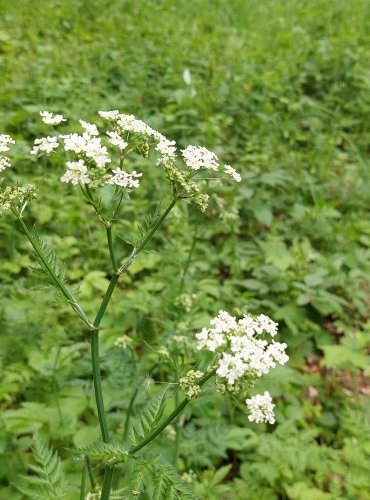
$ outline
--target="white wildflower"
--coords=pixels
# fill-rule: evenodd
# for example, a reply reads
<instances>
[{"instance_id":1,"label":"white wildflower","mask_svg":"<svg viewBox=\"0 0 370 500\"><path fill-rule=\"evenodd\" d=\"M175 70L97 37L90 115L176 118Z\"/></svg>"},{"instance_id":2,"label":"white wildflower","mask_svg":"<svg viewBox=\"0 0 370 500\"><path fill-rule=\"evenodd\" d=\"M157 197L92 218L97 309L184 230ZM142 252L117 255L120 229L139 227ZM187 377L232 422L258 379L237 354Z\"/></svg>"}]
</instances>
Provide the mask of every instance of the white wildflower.
<instances>
[{"instance_id":1,"label":"white wildflower","mask_svg":"<svg viewBox=\"0 0 370 500\"><path fill-rule=\"evenodd\" d=\"M60 136L63 140L65 151L72 151L77 154L82 154L95 162L98 167L103 167L111 161L108 155L108 151L106 147L101 145L101 138L90 135L87 131L82 136L75 133Z\"/></svg>"},{"instance_id":2,"label":"white wildflower","mask_svg":"<svg viewBox=\"0 0 370 500\"><path fill-rule=\"evenodd\" d=\"M273 337L277 334L278 324L272 320L267 316L266 316L262 314L256 317L256 323L255 328L256 332L260 334L264 332L268 333L269 334Z\"/></svg>"},{"instance_id":3,"label":"white wildflower","mask_svg":"<svg viewBox=\"0 0 370 500\"><path fill-rule=\"evenodd\" d=\"M110 184L115 185L126 188L139 188L139 178L143 175L134 171L131 173L124 171L119 168L113 170L114 175L109 179L107 183Z\"/></svg>"},{"instance_id":4,"label":"white wildflower","mask_svg":"<svg viewBox=\"0 0 370 500\"><path fill-rule=\"evenodd\" d=\"M87 134L91 136L95 136L99 135L99 132L96 125L94 124L89 123L81 119L80 118L79 122Z\"/></svg>"},{"instance_id":5,"label":"white wildflower","mask_svg":"<svg viewBox=\"0 0 370 500\"><path fill-rule=\"evenodd\" d=\"M232 167L229 165L225 165L224 168L224 170L226 174L230 179L235 181L237 182L241 182L242 179L240 174Z\"/></svg>"},{"instance_id":6,"label":"white wildflower","mask_svg":"<svg viewBox=\"0 0 370 500\"><path fill-rule=\"evenodd\" d=\"M67 121L62 115L58 114L53 115L51 112L45 111L40 111L40 115L42 118L42 120L45 124L50 125L58 125L63 122Z\"/></svg>"},{"instance_id":7,"label":"white wildflower","mask_svg":"<svg viewBox=\"0 0 370 500\"><path fill-rule=\"evenodd\" d=\"M235 317L232 316L228 313L226 311L220 310L218 316L214 318L210 321L210 323L213 327L215 331L220 332L227 333L237 328L237 323Z\"/></svg>"},{"instance_id":8,"label":"white wildflower","mask_svg":"<svg viewBox=\"0 0 370 500\"><path fill-rule=\"evenodd\" d=\"M128 145L128 143L122 139L122 138L117 132L113 131L109 131L107 132L108 140L108 141L114 146L118 147L121 151L125 149Z\"/></svg>"},{"instance_id":9,"label":"white wildflower","mask_svg":"<svg viewBox=\"0 0 370 500\"><path fill-rule=\"evenodd\" d=\"M86 184L90 183L90 179L88 175L88 170L82 159L76 162L66 162L67 169L64 175L59 179L63 182L68 183L72 183L73 185L82 184Z\"/></svg>"},{"instance_id":10,"label":"white wildflower","mask_svg":"<svg viewBox=\"0 0 370 500\"><path fill-rule=\"evenodd\" d=\"M67 135L63 135L59 136L63 139L64 147L65 151L72 151L77 154L83 153L81 152L85 151L87 139L82 136L76 133L72 133Z\"/></svg>"},{"instance_id":11,"label":"white wildflower","mask_svg":"<svg viewBox=\"0 0 370 500\"><path fill-rule=\"evenodd\" d=\"M185 162L188 167L193 170L198 170L203 168L217 171L219 167L218 158L215 154L204 147L198 146L191 146L191 145L181 151Z\"/></svg>"},{"instance_id":12,"label":"white wildflower","mask_svg":"<svg viewBox=\"0 0 370 500\"><path fill-rule=\"evenodd\" d=\"M246 366L242 359L238 356L234 356L227 353L223 353L223 357L219 361L218 367L216 372L218 376L226 378L229 384L234 384L234 382L244 374L246 370Z\"/></svg>"},{"instance_id":13,"label":"white wildflower","mask_svg":"<svg viewBox=\"0 0 370 500\"><path fill-rule=\"evenodd\" d=\"M195 335L198 341L197 350L206 349L214 353L218 348L226 343L226 340L224 334L211 329L203 328L200 332Z\"/></svg>"},{"instance_id":14,"label":"white wildflower","mask_svg":"<svg viewBox=\"0 0 370 500\"><path fill-rule=\"evenodd\" d=\"M272 403L272 399L269 392L265 391L263 395L257 395L245 400L250 414L248 417L249 421L259 423L268 423L273 424L275 421L274 409L275 405Z\"/></svg>"},{"instance_id":15,"label":"white wildflower","mask_svg":"<svg viewBox=\"0 0 370 500\"><path fill-rule=\"evenodd\" d=\"M2 172L6 168L11 166L11 165L7 157L0 155L0 172Z\"/></svg>"},{"instance_id":16,"label":"white wildflower","mask_svg":"<svg viewBox=\"0 0 370 500\"><path fill-rule=\"evenodd\" d=\"M114 121L115 121L119 118L119 114L120 114L118 110L113 110L111 111L99 111L98 114L103 118L107 120Z\"/></svg>"},{"instance_id":17,"label":"white wildflower","mask_svg":"<svg viewBox=\"0 0 370 500\"><path fill-rule=\"evenodd\" d=\"M123 132L130 132L152 136L158 133L141 120L136 119L135 115L120 114L118 119L117 124Z\"/></svg>"},{"instance_id":18,"label":"white wildflower","mask_svg":"<svg viewBox=\"0 0 370 500\"><path fill-rule=\"evenodd\" d=\"M176 150L175 141L171 141L163 136L161 136L157 145L154 149L162 155L160 159L157 160L157 165L165 165L172 164L176 157Z\"/></svg>"},{"instance_id":19,"label":"white wildflower","mask_svg":"<svg viewBox=\"0 0 370 500\"><path fill-rule=\"evenodd\" d=\"M8 144L15 144L15 141L8 135L4 134L0 134L0 152L5 152L9 150Z\"/></svg>"},{"instance_id":20,"label":"white wildflower","mask_svg":"<svg viewBox=\"0 0 370 500\"><path fill-rule=\"evenodd\" d=\"M286 347L287 349L287 344L285 343L281 343L273 341L272 342L267 348L267 352L270 357L278 363L282 365L283 365L288 362L289 358L287 354L285 352Z\"/></svg>"},{"instance_id":21,"label":"white wildflower","mask_svg":"<svg viewBox=\"0 0 370 500\"><path fill-rule=\"evenodd\" d=\"M58 142L57 137L53 137L49 136L48 137L35 139L33 148L30 152L30 154L34 155L43 152L47 154L49 154L53 152L57 147L58 149Z\"/></svg>"}]
</instances>

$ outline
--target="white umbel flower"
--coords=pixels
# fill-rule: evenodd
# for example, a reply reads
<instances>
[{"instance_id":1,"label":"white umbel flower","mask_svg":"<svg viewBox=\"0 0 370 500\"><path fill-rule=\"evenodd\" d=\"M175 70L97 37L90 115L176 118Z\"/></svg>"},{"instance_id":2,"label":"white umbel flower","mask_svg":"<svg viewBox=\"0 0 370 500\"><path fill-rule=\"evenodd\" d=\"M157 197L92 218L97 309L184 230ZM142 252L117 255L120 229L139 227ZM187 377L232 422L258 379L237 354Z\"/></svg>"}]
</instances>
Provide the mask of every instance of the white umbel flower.
<instances>
[{"instance_id":1,"label":"white umbel flower","mask_svg":"<svg viewBox=\"0 0 370 500\"><path fill-rule=\"evenodd\" d=\"M268 391L265 391L263 395L257 395L250 398L246 400L247 406L250 413L248 417L248 421L259 423L265 423L274 424L275 420L274 407L276 406L272 403L272 399Z\"/></svg>"},{"instance_id":2,"label":"white umbel flower","mask_svg":"<svg viewBox=\"0 0 370 500\"><path fill-rule=\"evenodd\" d=\"M131 189L132 188L138 188L140 183L139 178L143 175L134 171L131 173L124 171L119 168L113 170L114 175L109 179L107 183L118 186Z\"/></svg>"},{"instance_id":3,"label":"white umbel flower","mask_svg":"<svg viewBox=\"0 0 370 500\"><path fill-rule=\"evenodd\" d=\"M35 139L33 148L30 152L30 154L35 155L41 152L48 154L52 153L55 149L57 149L59 144L58 143L57 137L53 137L49 136L48 137Z\"/></svg>"},{"instance_id":4,"label":"white umbel flower","mask_svg":"<svg viewBox=\"0 0 370 500\"><path fill-rule=\"evenodd\" d=\"M104 167L106 164L111 162L109 157L107 148L101 144L101 138L91 135L86 131L82 136L75 133L60 136L63 140L65 151L72 151L78 155L81 154L95 162L98 167ZM95 124L91 130L94 132ZM87 125L91 125L84 122Z\"/></svg>"},{"instance_id":5,"label":"white umbel flower","mask_svg":"<svg viewBox=\"0 0 370 500\"><path fill-rule=\"evenodd\" d=\"M120 114L118 110L114 110L110 111L99 111L98 114L104 119L111 121L115 121L119 118L119 114Z\"/></svg>"},{"instance_id":6,"label":"white umbel flower","mask_svg":"<svg viewBox=\"0 0 370 500\"><path fill-rule=\"evenodd\" d=\"M175 147L176 142L168 140L165 136L161 136L157 145L154 150L158 151L161 155L161 159L160 157L157 161L157 166L165 166L173 163L176 157L176 145Z\"/></svg>"},{"instance_id":7,"label":"white umbel flower","mask_svg":"<svg viewBox=\"0 0 370 500\"><path fill-rule=\"evenodd\" d=\"M51 112L45 111L40 111L40 115L42 118L42 120L45 124L50 125L58 125L63 122L67 121L62 115L58 114L53 115Z\"/></svg>"},{"instance_id":8,"label":"white umbel flower","mask_svg":"<svg viewBox=\"0 0 370 500\"><path fill-rule=\"evenodd\" d=\"M0 152L5 152L9 150L8 144L15 144L15 141L8 135L4 134L0 134Z\"/></svg>"},{"instance_id":9,"label":"white umbel flower","mask_svg":"<svg viewBox=\"0 0 370 500\"><path fill-rule=\"evenodd\" d=\"M11 166L11 165L7 157L0 155L0 172L1 172L6 169L6 168Z\"/></svg>"},{"instance_id":10,"label":"white umbel flower","mask_svg":"<svg viewBox=\"0 0 370 500\"><path fill-rule=\"evenodd\" d=\"M109 131L107 132L108 140L112 145L118 147L122 152L128 145L128 143L122 139L122 137L115 131Z\"/></svg>"},{"instance_id":11,"label":"white umbel flower","mask_svg":"<svg viewBox=\"0 0 370 500\"><path fill-rule=\"evenodd\" d=\"M88 175L88 170L83 160L80 160L76 162L66 162L67 169L65 173L60 180L66 183L70 183L74 185L81 184L90 184L90 179Z\"/></svg>"},{"instance_id":12,"label":"white umbel flower","mask_svg":"<svg viewBox=\"0 0 370 500\"><path fill-rule=\"evenodd\" d=\"M155 136L159 132L154 131L151 127L141 120L137 119L134 115L120 114L118 119L117 124L123 132L131 132L151 136Z\"/></svg>"},{"instance_id":13,"label":"white umbel flower","mask_svg":"<svg viewBox=\"0 0 370 500\"><path fill-rule=\"evenodd\" d=\"M237 379L249 374L256 378L266 374L278 364L284 365L289 359L285 351L287 347L286 343L270 342L260 334L276 335L278 325L265 315L260 315L255 318L248 314L238 320L225 311L220 310L218 316L210 321L211 326L203 329L195 335L197 340L197 350L205 349L211 352L223 351L223 358L218 361L217 376L226 378L232 386ZM232 361L232 365L227 364Z\"/></svg>"},{"instance_id":14,"label":"white umbel flower","mask_svg":"<svg viewBox=\"0 0 370 500\"><path fill-rule=\"evenodd\" d=\"M80 118L79 122L82 127L88 135L93 136L95 136L99 135L99 132L96 125L94 124L89 123L81 119Z\"/></svg>"},{"instance_id":15,"label":"white umbel flower","mask_svg":"<svg viewBox=\"0 0 370 500\"><path fill-rule=\"evenodd\" d=\"M229 165L225 165L224 168L224 170L228 178L237 182L241 182L242 179L240 174L232 167Z\"/></svg>"},{"instance_id":16,"label":"white umbel flower","mask_svg":"<svg viewBox=\"0 0 370 500\"><path fill-rule=\"evenodd\" d=\"M194 170L205 169L209 169L217 171L219 167L218 157L215 154L204 147L199 146L195 146L189 145L186 149L181 150L183 158L186 164L190 169Z\"/></svg>"},{"instance_id":17,"label":"white umbel flower","mask_svg":"<svg viewBox=\"0 0 370 500\"><path fill-rule=\"evenodd\" d=\"M219 361L218 367L216 371L217 375L227 379L228 384L232 385L239 378L244 374L246 370L246 366L243 361L239 356L234 356L227 353L223 353L223 357Z\"/></svg>"}]
</instances>

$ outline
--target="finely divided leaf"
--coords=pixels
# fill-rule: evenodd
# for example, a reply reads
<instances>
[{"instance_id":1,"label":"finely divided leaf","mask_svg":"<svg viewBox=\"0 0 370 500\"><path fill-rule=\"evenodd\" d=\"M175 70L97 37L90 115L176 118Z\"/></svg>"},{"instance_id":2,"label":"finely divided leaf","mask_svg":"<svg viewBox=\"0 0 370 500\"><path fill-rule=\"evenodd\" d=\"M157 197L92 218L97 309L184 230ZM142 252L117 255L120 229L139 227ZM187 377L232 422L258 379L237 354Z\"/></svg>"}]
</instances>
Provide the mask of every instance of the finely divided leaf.
<instances>
[{"instance_id":1,"label":"finely divided leaf","mask_svg":"<svg viewBox=\"0 0 370 500\"><path fill-rule=\"evenodd\" d=\"M129 460L130 456L124 447L119 443L105 443L101 441L96 441L92 444L74 449L69 449L70 452L76 455L89 456L89 459L93 462L102 462L108 465L112 465Z\"/></svg>"},{"instance_id":2,"label":"finely divided leaf","mask_svg":"<svg viewBox=\"0 0 370 500\"><path fill-rule=\"evenodd\" d=\"M158 425L163 415L164 410L167 402L166 395L167 389L159 395L151 399L145 409L142 411L139 422L135 425L132 428L130 436L131 440L134 445L138 444L140 442L153 432Z\"/></svg>"},{"instance_id":3,"label":"finely divided leaf","mask_svg":"<svg viewBox=\"0 0 370 500\"><path fill-rule=\"evenodd\" d=\"M197 500L197 497L189 485L185 483L172 467L168 464L159 461L158 457L150 461L146 460L142 457L135 459L135 463L131 477L130 490L142 492L148 483L149 479L152 479L153 489L152 500Z\"/></svg>"},{"instance_id":4,"label":"finely divided leaf","mask_svg":"<svg viewBox=\"0 0 370 500\"><path fill-rule=\"evenodd\" d=\"M35 475L24 476L20 476L19 482L13 486L28 498L34 500L46 500L59 499L63 497L67 494L65 483L62 476L62 471L60 459L57 453L52 450L47 444L37 438L35 445L32 449L34 459L36 463L29 466Z\"/></svg>"}]
</instances>

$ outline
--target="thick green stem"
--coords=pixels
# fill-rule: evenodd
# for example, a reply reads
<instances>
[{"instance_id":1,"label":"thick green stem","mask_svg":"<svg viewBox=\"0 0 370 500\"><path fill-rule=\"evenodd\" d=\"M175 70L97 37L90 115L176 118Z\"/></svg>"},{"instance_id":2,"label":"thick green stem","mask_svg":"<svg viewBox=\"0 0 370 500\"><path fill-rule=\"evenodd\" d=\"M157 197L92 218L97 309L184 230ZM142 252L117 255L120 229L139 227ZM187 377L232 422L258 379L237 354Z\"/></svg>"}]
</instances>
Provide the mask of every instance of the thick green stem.
<instances>
[{"instance_id":1,"label":"thick green stem","mask_svg":"<svg viewBox=\"0 0 370 500\"><path fill-rule=\"evenodd\" d=\"M103 398L101 376L100 368L99 351L99 335L98 331L93 331L91 338L91 350L92 366L94 387L95 397L98 415L102 438L105 443L109 443L109 434L106 417Z\"/></svg>"},{"instance_id":2,"label":"thick green stem","mask_svg":"<svg viewBox=\"0 0 370 500\"><path fill-rule=\"evenodd\" d=\"M140 450L146 446L162 432L182 411L188 405L191 400L185 398L175 409L162 424L145 439L140 443L136 446L131 449L128 453L132 455L136 453ZM199 382L200 387L205 383L214 375L216 370L214 369L207 373Z\"/></svg>"},{"instance_id":3,"label":"thick green stem","mask_svg":"<svg viewBox=\"0 0 370 500\"><path fill-rule=\"evenodd\" d=\"M37 242L28 228L21 215L18 219L25 233L36 253L39 257L50 276L53 280L55 284L59 289L61 293L65 298L76 313L88 326L90 330L94 330L94 327L87 316L84 312L81 307L76 301L70 292L61 281L58 277L45 259L43 253L40 248Z\"/></svg>"},{"instance_id":4,"label":"thick green stem","mask_svg":"<svg viewBox=\"0 0 370 500\"><path fill-rule=\"evenodd\" d=\"M114 272L116 272L118 268L118 264L117 263L113 246L112 229L112 224L110 223L106 226L106 230L108 245L111 261Z\"/></svg>"},{"instance_id":5,"label":"thick green stem","mask_svg":"<svg viewBox=\"0 0 370 500\"><path fill-rule=\"evenodd\" d=\"M114 469L111 467L106 467L105 470L104 480L103 484L102 491L100 498L100 500L108 500L110 495L110 492L112 484L114 472Z\"/></svg>"},{"instance_id":6,"label":"thick green stem","mask_svg":"<svg viewBox=\"0 0 370 500\"><path fill-rule=\"evenodd\" d=\"M113 250L112 237L110 229L110 224L106 226L107 230L108 245L112 262L115 272L111 279L93 324L94 329L91 340L91 352L94 388L96 402L100 427L103 441L109 443L109 434L104 404L101 378L99 348L99 327L118 281L119 277L129 266L146 245L174 206L177 200L174 199L160 218L136 249L132 253L125 263L118 269ZM113 469L106 466L101 496L101 500L105 500L109 499L113 476Z\"/></svg>"}]
</instances>

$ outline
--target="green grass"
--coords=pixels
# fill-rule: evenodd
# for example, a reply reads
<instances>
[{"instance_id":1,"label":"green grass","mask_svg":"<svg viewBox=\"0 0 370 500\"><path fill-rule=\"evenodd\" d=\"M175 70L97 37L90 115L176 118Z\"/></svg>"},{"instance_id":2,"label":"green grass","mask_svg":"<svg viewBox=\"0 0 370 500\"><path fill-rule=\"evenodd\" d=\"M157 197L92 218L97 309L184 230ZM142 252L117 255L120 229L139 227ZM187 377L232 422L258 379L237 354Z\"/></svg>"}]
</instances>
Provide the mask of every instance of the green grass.
<instances>
[{"instance_id":1,"label":"green grass","mask_svg":"<svg viewBox=\"0 0 370 500\"><path fill-rule=\"evenodd\" d=\"M94 312L109 277L109 256L105 250L104 232L76 193L58 182L63 166L30 160L26 152L35 137L45 133L36 114L43 109L62 112L67 118L94 120L99 109L115 109L136 114L183 146L190 143L207 146L244 175L239 188L218 187L205 217L188 206L177 209L151 247L155 252L142 255L122 281L103 326L103 364L110 428L120 434L136 374L130 353L113 347L114 340L124 332L133 337L141 378L136 413L160 383L146 391L145 378L159 355L144 346L170 345L175 332L189 337L221 308L231 311L265 312L281 324L281 338L289 344L291 363L259 384L258 390L269 390L277 402L278 424L268 430L249 424L245 415L223 399L207 394L187 412L177 464L180 472L194 470L196 494L203 499L369 499L368 457L370 449L365 396L368 370L370 247L369 193L370 127L370 3L364 0L306 1L126 1L0 1L0 132L19 138L11 178L40 184L39 201L30 206L28 215L68 267L71 280L81 284L81 297L88 313ZM74 499L78 490L81 467L64 449L87 444L98 432L89 373L88 339L64 304L46 304L47 293L37 290L30 249L10 217L0 218L0 348L1 352L0 497L22 498L8 485L26 470L35 425L60 453ZM118 232L126 237L159 202L164 181L157 169L144 167L143 188L127 206ZM195 245L182 292L194 296L189 313L178 298L182 271L195 237ZM167 436L158 440L156 450L172 461L174 444ZM168 380L169 368L163 361L151 375L158 382ZM187 86L182 76L187 67L193 82ZM121 254L129 249L122 240ZM122 469L121 487L127 473Z\"/></svg>"}]
</instances>

